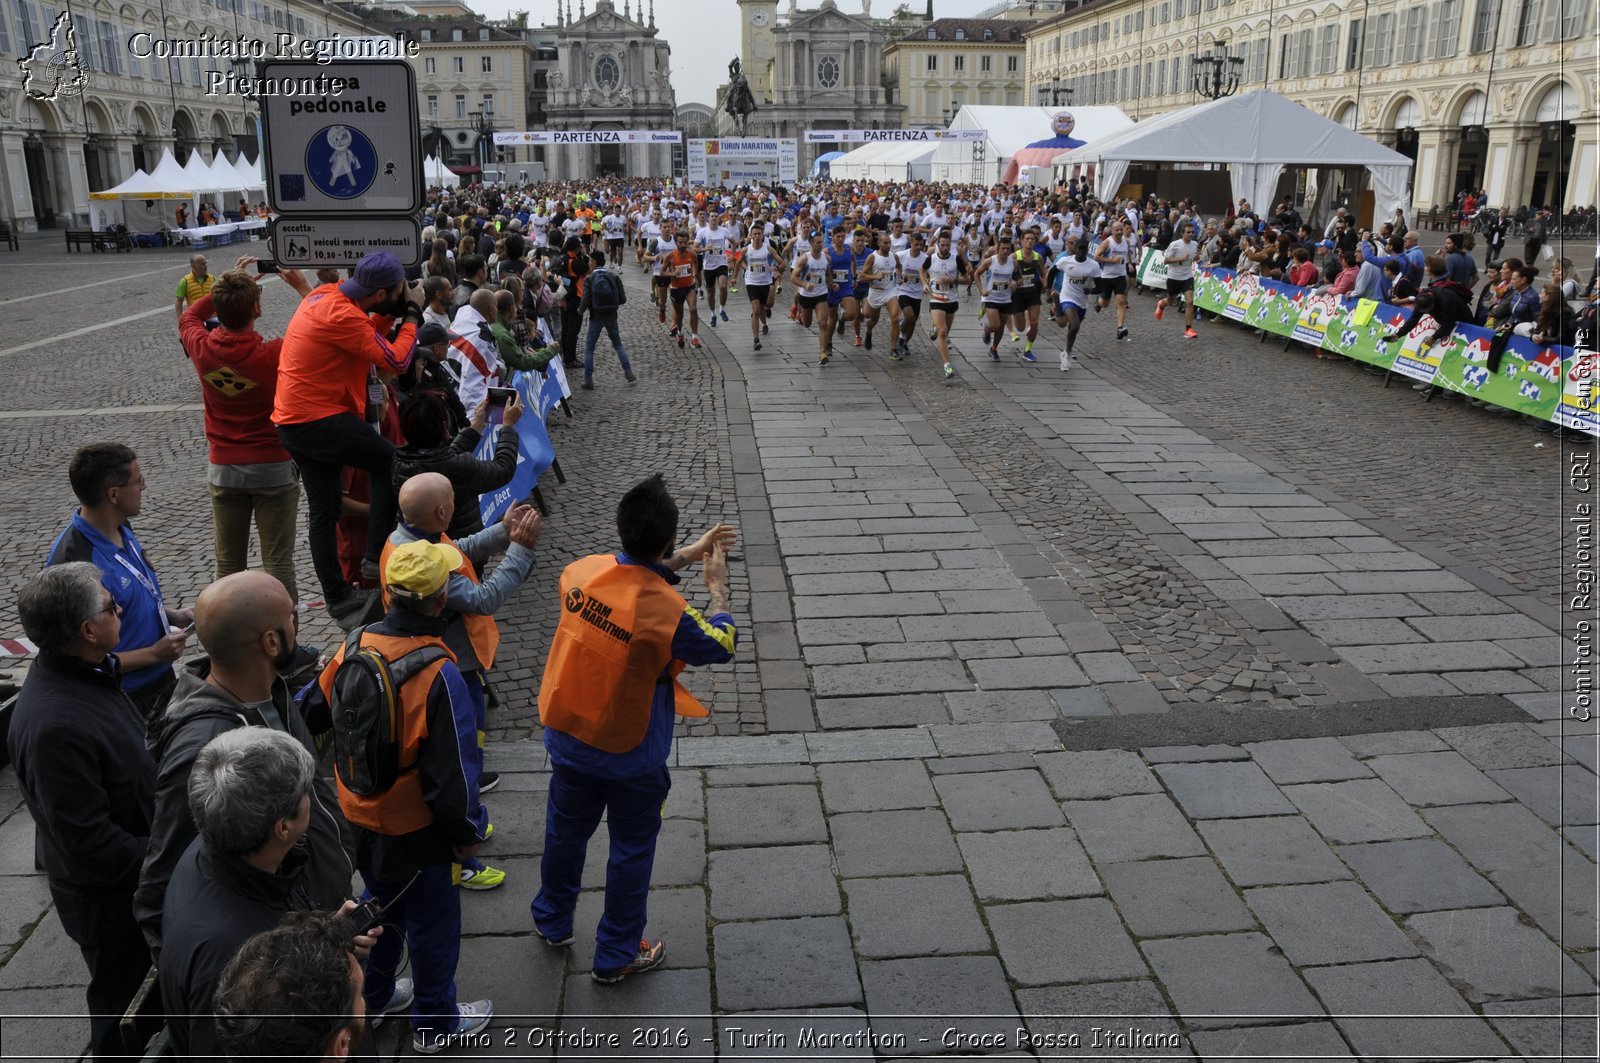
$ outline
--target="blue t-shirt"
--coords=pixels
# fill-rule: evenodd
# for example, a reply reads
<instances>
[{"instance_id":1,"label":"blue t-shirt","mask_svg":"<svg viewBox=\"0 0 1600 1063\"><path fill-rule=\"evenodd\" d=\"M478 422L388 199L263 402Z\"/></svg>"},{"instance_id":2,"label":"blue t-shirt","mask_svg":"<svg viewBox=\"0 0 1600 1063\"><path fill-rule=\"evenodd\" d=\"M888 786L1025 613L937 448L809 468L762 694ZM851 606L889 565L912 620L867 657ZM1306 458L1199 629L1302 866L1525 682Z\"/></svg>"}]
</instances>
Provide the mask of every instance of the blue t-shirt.
<instances>
[{"instance_id":1,"label":"blue t-shirt","mask_svg":"<svg viewBox=\"0 0 1600 1063\"><path fill-rule=\"evenodd\" d=\"M71 523L53 542L47 556L46 567L62 563L88 561L102 572L102 583L122 610L120 638L113 651L119 653L150 646L169 633L159 581L139 542L126 522L120 528L123 545L120 549L107 539L78 513L74 512ZM141 669L123 672L123 688L128 691L138 690L171 675L172 665L158 662Z\"/></svg>"}]
</instances>

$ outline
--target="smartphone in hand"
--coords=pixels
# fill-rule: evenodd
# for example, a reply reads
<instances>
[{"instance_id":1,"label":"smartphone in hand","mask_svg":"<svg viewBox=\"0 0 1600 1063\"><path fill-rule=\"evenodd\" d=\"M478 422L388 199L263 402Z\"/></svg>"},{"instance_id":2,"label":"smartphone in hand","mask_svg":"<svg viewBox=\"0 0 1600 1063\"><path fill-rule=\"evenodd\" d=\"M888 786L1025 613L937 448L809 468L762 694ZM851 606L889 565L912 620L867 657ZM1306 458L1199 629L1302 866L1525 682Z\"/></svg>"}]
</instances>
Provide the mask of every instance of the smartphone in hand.
<instances>
[{"instance_id":1,"label":"smartphone in hand","mask_svg":"<svg viewBox=\"0 0 1600 1063\"><path fill-rule=\"evenodd\" d=\"M266 259L258 259L255 264L258 275L275 274L279 272L278 264L275 261Z\"/></svg>"},{"instance_id":2,"label":"smartphone in hand","mask_svg":"<svg viewBox=\"0 0 1600 1063\"><path fill-rule=\"evenodd\" d=\"M486 419L488 424L494 425L503 424L506 405L515 394L515 388L500 388L492 387L487 389L487 400Z\"/></svg>"}]
</instances>

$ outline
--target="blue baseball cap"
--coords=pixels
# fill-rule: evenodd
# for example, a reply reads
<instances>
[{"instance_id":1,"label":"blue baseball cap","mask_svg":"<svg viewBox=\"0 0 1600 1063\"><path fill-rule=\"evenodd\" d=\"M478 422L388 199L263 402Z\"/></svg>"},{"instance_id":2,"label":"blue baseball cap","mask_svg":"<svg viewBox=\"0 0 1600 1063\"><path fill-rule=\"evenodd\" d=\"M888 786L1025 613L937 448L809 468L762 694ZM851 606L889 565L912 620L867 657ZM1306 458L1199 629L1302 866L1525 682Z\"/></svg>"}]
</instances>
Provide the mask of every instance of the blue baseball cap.
<instances>
[{"instance_id":1,"label":"blue baseball cap","mask_svg":"<svg viewBox=\"0 0 1600 1063\"><path fill-rule=\"evenodd\" d=\"M405 269L396 256L391 253L381 251L363 256L358 263L351 278L340 283L341 292L352 299L364 298L378 291L390 289L405 282Z\"/></svg>"}]
</instances>

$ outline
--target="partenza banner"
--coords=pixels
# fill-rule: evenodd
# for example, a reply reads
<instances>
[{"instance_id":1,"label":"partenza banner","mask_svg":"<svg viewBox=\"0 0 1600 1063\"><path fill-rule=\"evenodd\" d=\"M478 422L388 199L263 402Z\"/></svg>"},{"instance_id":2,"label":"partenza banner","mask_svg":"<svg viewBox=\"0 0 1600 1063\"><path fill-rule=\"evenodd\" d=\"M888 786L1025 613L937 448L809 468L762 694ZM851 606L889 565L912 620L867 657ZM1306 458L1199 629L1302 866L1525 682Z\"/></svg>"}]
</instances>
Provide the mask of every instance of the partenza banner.
<instances>
[{"instance_id":1,"label":"partenza banner","mask_svg":"<svg viewBox=\"0 0 1600 1063\"><path fill-rule=\"evenodd\" d=\"M805 143L939 142L948 141L982 141L988 139L988 131L983 129L938 130L917 129L884 129L880 130L806 130L804 135Z\"/></svg>"},{"instance_id":2,"label":"partenza banner","mask_svg":"<svg viewBox=\"0 0 1600 1063\"><path fill-rule=\"evenodd\" d=\"M494 132L493 137L496 146L538 145L637 144L677 144L682 142L682 134L678 131L646 130L545 130L529 131Z\"/></svg>"},{"instance_id":3,"label":"partenza banner","mask_svg":"<svg viewBox=\"0 0 1600 1063\"><path fill-rule=\"evenodd\" d=\"M1600 358L1594 353L1594 337L1580 334L1578 348L1534 344L1530 339L1512 336L1493 371L1488 367L1492 331L1476 325L1458 324L1447 338L1432 344L1435 321L1424 315L1411 331L1386 342L1383 337L1399 329L1409 317L1409 311L1389 304L1314 293L1309 289L1220 268L1196 269L1194 298L1197 308L1253 327L1514 411L1600 437Z\"/></svg>"}]
</instances>

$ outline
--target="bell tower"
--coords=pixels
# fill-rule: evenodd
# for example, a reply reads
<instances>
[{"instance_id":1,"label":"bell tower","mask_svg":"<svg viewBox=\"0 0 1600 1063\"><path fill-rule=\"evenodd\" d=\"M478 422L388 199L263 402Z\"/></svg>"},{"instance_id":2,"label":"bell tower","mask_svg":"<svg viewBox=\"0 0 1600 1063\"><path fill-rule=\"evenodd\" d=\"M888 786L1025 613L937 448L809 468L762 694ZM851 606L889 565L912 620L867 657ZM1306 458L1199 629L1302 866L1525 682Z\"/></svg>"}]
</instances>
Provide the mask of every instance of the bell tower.
<instances>
[{"instance_id":1,"label":"bell tower","mask_svg":"<svg viewBox=\"0 0 1600 1063\"><path fill-rule=\"evenodd\" d=\"M741 22L741 49L740 54L742 69L758 105L763 106L773 97L772 70L776 52L774 28L777 18L778 0L737 0Z\"/></svg>"}]
</instances>

